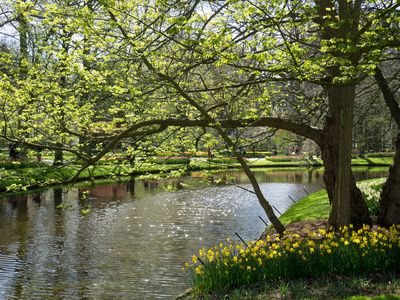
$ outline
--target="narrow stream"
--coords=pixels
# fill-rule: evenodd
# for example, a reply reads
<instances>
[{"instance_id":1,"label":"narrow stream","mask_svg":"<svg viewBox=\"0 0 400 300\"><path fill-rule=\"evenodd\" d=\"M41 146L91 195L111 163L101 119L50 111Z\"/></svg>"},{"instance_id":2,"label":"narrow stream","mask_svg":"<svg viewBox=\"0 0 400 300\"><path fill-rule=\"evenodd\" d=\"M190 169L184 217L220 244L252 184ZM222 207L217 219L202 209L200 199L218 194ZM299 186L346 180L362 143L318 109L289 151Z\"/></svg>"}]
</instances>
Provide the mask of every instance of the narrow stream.
<instances>
[{"instance_id":1,"label":"narrow stream","mask_svg":"<svg viewBox=\"0 0 400 300\"><path fill-rule=\"evenodd\" d=\"M200 249L216 245L228 238L239 241L234 232L249 240L256 240L266 227L259 217L268 220L254 195L235 185L214 185L193 190L183 189L176 192L166 192L163 188L172 182L146 182L137 180L67 191L61 188L49 189L41 193L0 200L0 299L172 299L187 289L186 274L180 269ZM322 171L292 170L255 170L255 174L268 201L281 213L290 207L293 203L289 196L296 201L310 193L322 189ZM243 173L236 173L235 184L251 189ZM384 173L371 171L357 174L359 180L370 177L382 177ZM89 204L91 211L84 216L80 210L87 209ZM63 203L64 209L56 208Z\"/></svg>"}]
</instances>

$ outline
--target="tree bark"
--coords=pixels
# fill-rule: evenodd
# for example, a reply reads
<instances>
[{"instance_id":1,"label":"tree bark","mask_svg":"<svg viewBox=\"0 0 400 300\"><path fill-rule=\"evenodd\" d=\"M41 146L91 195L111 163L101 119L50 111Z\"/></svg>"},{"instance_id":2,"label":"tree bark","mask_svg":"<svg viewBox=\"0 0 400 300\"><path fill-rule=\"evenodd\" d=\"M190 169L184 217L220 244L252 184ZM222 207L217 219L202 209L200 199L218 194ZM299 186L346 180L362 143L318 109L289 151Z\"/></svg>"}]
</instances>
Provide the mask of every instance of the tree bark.
<instances>
[{"instance_id":1,"label":"tree bark","mask_svg":"<svg viewBox=\"0 0 400 300\"><path fill-rule=\"evenodd\" d=\"M378 224L384 227L389 227L394 224L400 224L400 132L399 132L396 139L396 150L393 162L389 169L389 174L382 188L382 189L379 201L378 220ZM383 95L387 106L390 110L392 118L394 119L400 131L400 109L394 95L380 69L376 68L374 76Z\"/></svg>"},{"instance_id":2,"label":"tree bark","mask_svg":"<svg viewBox=\"0 0 400 300\"><path fill-rule=\"evenodd\" d=\"M382 189L379 202L378 219L378 224L382 226L387 228L394 224L400 224L400 132L396 139L396 150L393 162L389 169L389 174L386 181L383 186Z\"/></svg>"},{"instance_id":3,"label":"tree bark","mask_svg":"<svg viewBox=\"0 0 400 300\"><path fill-rule=\"evenodd\" d=\"M369 213L368 208L356 183L351 171L352 128L353 120L353 109L355 93L355 86L333 86L329 88L328 94L330 106L330 116L326 120L322 134L322 140L320 144L321 154L325 167L324 178L329 199L331 205L328 226L336 230L341 227L353 224L355 228L361 228L363 224L373 225Z\"/></svg>"},{"instance_id":4,"label":"tree bark","mask_svg":"<svg viewBox=\"0 0 400 300\"><path fill-rule=\"evenodd\" d=\"M283 235L285 231L285 228L276 215L268 201L265 198L253 173L248 165L243 158L239 151L234 146L235 153L238 160L250 181L253 187L255 193L260 204L263 208L266 213L268 218L272 224L279 235ZM226 138L230 140L229 137ZM227 139L224 140L227 141Z\"/></svg>"},{"instance_id":5,"label":"tree bark","mask_svg":"<svg viewBox=\"0 0 400 300\"><path fill-rule=\"evenodd\" d=\"M394 119L397 125L399 130L400 130L400 109L395 98L395 97L388 84L380 69L377 67L375 71L374 77L377 82L380 89L384 98L385 102L391 113L392 118Z\"/></svg>"},{"instance_id":6,"label":"tree bark","mask_svg":"<svg viewBox=\"0 0 400 300\"><path fill-rule=\"evenodd\" d=\"M355 93L355 86L345 86L339 88L335 86L335 90L340 90L340 93L336 97L341 98L341 107L340 112L341 118L339 140L339 159L337 175L338 175L335 187L333 202L337 204L337 219L331 222L331 218L329 219L328 224L338 228L352 224L351 215L351 188L350 188L352 172L351 171L352 132L353 122L353 113ZM335 208L334 204L331 208Z\"/></svg>"}]
</instances>

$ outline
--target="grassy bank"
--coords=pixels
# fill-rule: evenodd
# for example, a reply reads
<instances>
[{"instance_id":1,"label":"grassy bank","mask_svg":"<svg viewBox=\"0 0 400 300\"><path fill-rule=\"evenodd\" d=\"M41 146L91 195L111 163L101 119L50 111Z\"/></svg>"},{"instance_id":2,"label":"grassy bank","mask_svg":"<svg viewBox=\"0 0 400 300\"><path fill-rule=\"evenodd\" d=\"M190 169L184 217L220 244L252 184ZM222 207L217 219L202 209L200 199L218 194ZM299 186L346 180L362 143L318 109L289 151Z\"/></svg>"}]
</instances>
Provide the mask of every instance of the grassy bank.
<instances>
[{"instance_id":1,"label":"grassy bank","mask_svg":"<svg viewBox=\"0 0 400 300\"><path fill-rule=\"evenodd\" d=\"M95 165L83 171L79 176L78 181L84 181L93 179L110 178L117 176L137 175L149 173L166 172L173 170L181 170L185 171L189 170L212 169L241 168L235 159L221 158L213 159L207 162L207 158L195 158L189 161L180 157L164 159L157 158L150 162L144 162L138 159L133 166L126 158L120 157L113 158L105 158ZM11 161L4 159L0 161L0 192L4 194L6 191L12 193L17 191L24 187L37 187L55 184L72 177L80 168L80 164L69 164L61 166L51 166L51 160L37 162L33 159L24 161ZM268 167L301 167L322 166L322 159L306 159L303 157L296 157L281 159L274 157L275 160L260 158L248 160L248 164L253 168ZM352 159L353 166L389 166L393 159L389 157L374 157L367 159Z\"/></svg>"},{"instance_id":2,"label":"grassy bank","mask_svg":"<svg viewBox=\"0 0 400 300\"><path fill-rule=\"evenodd\" d=\"M327 194L326 190L321 190L297 201L293 206L283 213L279 219L284 225L304 220L324 219L328 217L330 208Z\"/></svg>"}]
</instances>

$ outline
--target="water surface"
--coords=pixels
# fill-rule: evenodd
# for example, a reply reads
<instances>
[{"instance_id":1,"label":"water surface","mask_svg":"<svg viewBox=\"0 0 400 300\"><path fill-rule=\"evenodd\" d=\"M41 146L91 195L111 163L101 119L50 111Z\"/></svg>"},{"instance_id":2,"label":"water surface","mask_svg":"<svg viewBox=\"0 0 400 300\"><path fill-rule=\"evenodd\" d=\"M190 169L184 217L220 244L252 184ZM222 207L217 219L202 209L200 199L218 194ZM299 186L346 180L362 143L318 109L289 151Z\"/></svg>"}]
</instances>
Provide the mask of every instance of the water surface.
<instances>
[{"instance_id":1,"label":"water surface","mask_svg":"<svg viewBox=\"0 0 400 300\"><path fill-rule=\"evenodd\" d=\"M145 182L140 180L72 190L57 188L34 194L1 200L0 221L0 299L171 299L187 289L186 274L180 269L199 249L214 246L228 238L239 242L235 232L245 239L256 240L266 227L261 219L268 221L255 196L244 189L252 189L243 173L235 173L234 185L214 185L193 190L183 189L176 192L167 192L162 188L169 184L180 185L173 181L161 181ZM322 171L293 170L254 170L266 199L275 207L278 216L299 199L323 188ZM366 172L362 177L380 177L381 173ZM83 217L82 210L91 205L91 211ZM56 208L61 203L67 208Z\"/></svg>"}]
</instances>

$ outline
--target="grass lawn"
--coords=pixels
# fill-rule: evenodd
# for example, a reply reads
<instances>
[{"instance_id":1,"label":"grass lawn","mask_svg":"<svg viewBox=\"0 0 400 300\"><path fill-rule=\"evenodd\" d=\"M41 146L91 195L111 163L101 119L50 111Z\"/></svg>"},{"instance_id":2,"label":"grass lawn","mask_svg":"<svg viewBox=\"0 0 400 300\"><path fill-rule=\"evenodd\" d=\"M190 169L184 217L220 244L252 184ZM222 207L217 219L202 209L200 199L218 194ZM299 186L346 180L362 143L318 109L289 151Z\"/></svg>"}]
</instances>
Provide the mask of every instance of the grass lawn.
<instances>
[{"instance_id":1,"label":"grass lawn","mask_svg":"<svg viewBox=\"0 0 400 300\"><path fill-rule=\"evenodd\" d=\"M353 166L354 165L372 165L370 166L377 165L389 165L393 163L393 157L373 157L369 158L360 158L352 159L351 161Z\"/></svg>"},{"instance_id":2,"label":"grass lawn","mask_svg":"<svg viewBox=\"0 0 400 300\"><path fill-rule=\"evenodd\" d=\"M315 193L309 195L303 198L298 201L290 208L282 214L280 218L279 218L283 225L300 221L305 220L323 219L328 218L329 212L329 203L327 194L326 190L322 190Z\"/></svg>"},{"instance_id":3,"label":"grass lawn","mask_svg":"<svg viewBox=\"0 0 400 300\"><path fill-rule=\"evenodd\" d=\"M398 295L383 295L379 296L372 297L364 296L356 296L345 298L347 300L395 300L400 299L400 296Z\"/></svg>"}]
</instances>

